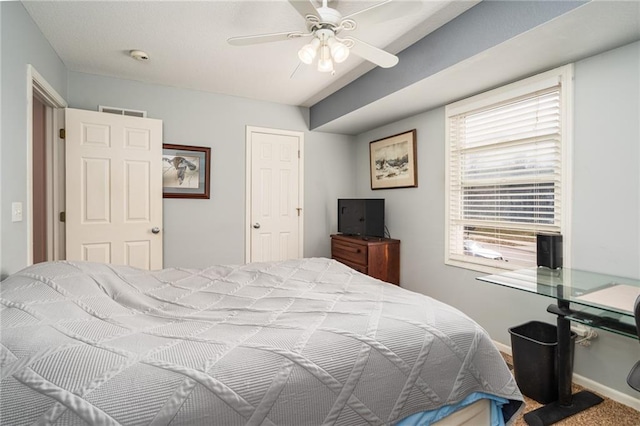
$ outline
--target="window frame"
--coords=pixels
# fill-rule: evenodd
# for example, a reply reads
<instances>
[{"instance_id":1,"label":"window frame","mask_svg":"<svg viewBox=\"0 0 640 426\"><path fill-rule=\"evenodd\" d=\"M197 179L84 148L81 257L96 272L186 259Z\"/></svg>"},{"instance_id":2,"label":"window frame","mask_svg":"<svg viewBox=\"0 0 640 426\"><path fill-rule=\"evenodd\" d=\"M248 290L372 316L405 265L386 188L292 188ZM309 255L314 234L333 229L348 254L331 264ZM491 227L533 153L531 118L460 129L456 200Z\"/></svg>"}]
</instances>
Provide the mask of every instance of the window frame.
<instances>
[{"instance_id":1,"label":"window frame","mask_svg":"<svg viewBox=\"0 0 640 426\"><path fill-rule=\"evenodd\" d=\"M573 122L573 107L574 101L573 90L574 68L573 64L568 64L453 103L445 105L445 223L444 234L445 264L452 266L488 273L496 273L506 270L521 269L522 265L517 265L467 256L469 260L462 260L452 257L450 250L450 238L452 222L451 213L451 187L452 149L451 138L452 134L451 117L477 110L488 109L497 104L506 102L560 84L560 111L561 185L562 189L560 199L562 207L560 218L560 231L563 236L563 266L569 268L571 264L571 220L572 180Z\"/></svg>"}]
</instances>

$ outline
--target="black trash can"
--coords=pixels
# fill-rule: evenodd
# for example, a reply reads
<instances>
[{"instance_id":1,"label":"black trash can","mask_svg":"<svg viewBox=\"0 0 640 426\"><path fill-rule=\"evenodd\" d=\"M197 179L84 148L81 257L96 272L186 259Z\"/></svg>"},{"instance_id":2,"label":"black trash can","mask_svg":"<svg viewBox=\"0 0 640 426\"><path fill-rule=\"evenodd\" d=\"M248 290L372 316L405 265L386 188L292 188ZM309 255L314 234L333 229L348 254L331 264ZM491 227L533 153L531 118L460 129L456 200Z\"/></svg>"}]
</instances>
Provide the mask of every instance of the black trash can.
<instances>
[{"instance_id":1,"label":"black trash can","mask_svg":"<svg viewBox=\"0 0 640 426\"><path fill-rule=\"evenodd\" d=\"M531 398L542 404L546 404L558 400L557 347L557 326L535 320L521 325L510 328L509 332L511 336L512 354L515 379L522 394ZM573 367L574 345L576 334L572 332L570 349L571 371Z\"/></svg>"}]
</instances>

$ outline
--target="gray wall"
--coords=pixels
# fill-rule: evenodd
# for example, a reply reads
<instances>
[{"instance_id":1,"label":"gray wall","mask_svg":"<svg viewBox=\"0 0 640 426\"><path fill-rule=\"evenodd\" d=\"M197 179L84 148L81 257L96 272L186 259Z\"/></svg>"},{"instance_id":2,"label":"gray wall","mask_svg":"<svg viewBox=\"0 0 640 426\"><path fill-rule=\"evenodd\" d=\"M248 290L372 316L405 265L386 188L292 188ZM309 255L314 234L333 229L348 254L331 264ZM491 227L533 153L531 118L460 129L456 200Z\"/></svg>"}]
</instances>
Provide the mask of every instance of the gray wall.
<instances>
[{"instance_id":1,"label":"gray wall","mask_svg":"<svg viewBox=\"0 0 640 426\"><path fill-rule=\"evenodd\" d=\"M29 16L20 2L1 2L1 52L2 56L1 71L1 110L0 179L1 195L0 204L2 212L0 217L1 247L0 277L3 278L7 275L25 267L27 263L27 173L27 127L26 123L27 105L27 64L31 64L63 98L67 94L66 68ZM22 202L24 210L23 222L11 222L11 202Z\"/></svg>"},{"instance_id":2,"label":"gray wall","mask_svg":"<svg viewBox=\"0 0 640 426\"><path fill-rule=\"evenodd\" d=\"M1 81L0 210L0 279L27 266L27 177L26 72L30 63L73 108L96 110L98 104L124 107L148 111L150 117L164 120L164 142L208 146L212 148L212 195L210 200L164 200L164 230L165 266L200 267L214 263L242 263L244 259L245 151L245 126L250 125L291 130L305 131L305 256L328 256L330 252L329 234L336 231L335 203L337 198L355 195L355 171L351 164L355 149L352 137L325 133L307 131L308 110L290 106L116 79L67 71L64 65L34 23L20 2L1 2ZM23 203L25 221L11 223L11 204L15 200Z\"/></svg>"},{"instance_id":3,"label":"gray wall","mask_svg":"<svg viewBox=\"0 0 640 426\"><path fill-rule=\"evenodd\" d=\"M443 107L358 135L357 172L357 192L360 197L382 197L386 199L387 225L393 237L401 240L401 286L428 295L459 308L481 324L495 340L510 345L508 328L534 319L554 323L556 317L546 312L546 308L552 301L543 297L480 282L474 279L482 273L444 265L445 159L445 115ZM578 62L575 68L574 151L573 196L573 267L640 278L640 256L639 239L640 205L639 104L640 42L630 45ZM417 128L419 188L370 191L368 142ZM575 365L576 373L632 396L639 396L624 382L629 370L640 357L640 347L637 341L601 331L600 336L588 349L577 345ZM621 192L612 191L610 185L622 185Z\"/></svg>"},{"instance_id":4,"label":"gray wall","mask_svg":"<svg viewBox=\"0 0 640 426\"><path fill-rule=\"evenodd\" d=\"M96 111L99 104L147 111L149 117L163 120L164 143L169 143L212 147L211 199L164 199L164 266L200 267L221 263L243 263L245 252L245 138L247 125L299 131L306 130L307 109L234 97L73 72L69 72L67 101L70 107ZM335 230L335 215L328 206L335 205L336 197L351 195L355 192L355 176L351 163L355 148L350 137L340 135L305 131L305 237L304 256L326 256L330 254L329 233Z\"/></svg>"},{"instance_id":5,"label":"gray wall","mask_svg":"<svg viewBox=\"0 0 640 426\"><path fill-rule=\"evenodd\" d=\"M640 41L576 63L575 82L575 106L573 216L573 245L574 267L640 278Z\"/></svg>"},{"instance_id":6,"label":"gray wall","mask_svg":"<svg viewBox=\"0 0 640 426\"><path fill-rule=\"evenodd\" d=\"M337 232L337 198L354 198L356 191L356 169L353 162L356 152L355 137L316 132L308 132L305 137L305 217L305 257L330 257L330 240L327 235Z\"/></svg>"},{"instance_id":7,"label":"gray wall","mask_svg":"<svg viewBox=\"0 0 640 426\"><path fill-rule=\"evenodd\" d=\"M2 202L2 183L1 185L2 177L2 144L0 143L0 237L2 234L2 227L3 210L4 210ZM2 243L0 238L0 281L3 277L2 264L3 266L2 257ZM1 46L2 34L2 11L3 9L0 4L0 53L2 50ZM0 141L2 140L2 103L0 99ZM2 91L1 85L2 79L2 55L0 55L0 94Z\"/></svg>"}]
</instances>

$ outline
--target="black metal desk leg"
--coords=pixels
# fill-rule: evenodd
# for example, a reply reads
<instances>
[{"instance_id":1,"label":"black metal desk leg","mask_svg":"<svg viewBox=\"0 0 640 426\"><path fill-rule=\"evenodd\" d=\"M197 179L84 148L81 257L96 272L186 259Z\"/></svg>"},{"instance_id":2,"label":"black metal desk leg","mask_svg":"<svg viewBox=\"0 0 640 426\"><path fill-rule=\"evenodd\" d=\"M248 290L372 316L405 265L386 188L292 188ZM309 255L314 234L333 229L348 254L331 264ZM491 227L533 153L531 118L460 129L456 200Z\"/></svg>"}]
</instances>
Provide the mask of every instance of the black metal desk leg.
<instances>
[{"instance_id":1,"label":"black metal desk leg","mask_svg":"<svg viewBox=\"0 0 640 426\"><path fill-rule=\"evenodd\" d=\"M558 305L549 305L547 311L557 315L557 330L558 338L557 347L558 391L559 399L524 415L524 419L529 426L544 426L551 425L598 404L604 399L588 391L582 391L571 395L572 376L571 335L570 322L565 316L570 314L569 302L558 299Z\"/></svg>"},{"instance_id":2,"label":"black metal desk leg","mask_svg":"<svg viewBox=\"0 0 640 426\"><path fill-rule=\"evenodd\" d=\"M571 332L571 326L570 321L566 319L564 315L557 314L557 360L558 382L558 401L561 406L570 406L572 402L571 388L572 384ZM569 303L565 301L558 301L558 306L560 311L569 310Z\"/></svg>"}]
</instances>

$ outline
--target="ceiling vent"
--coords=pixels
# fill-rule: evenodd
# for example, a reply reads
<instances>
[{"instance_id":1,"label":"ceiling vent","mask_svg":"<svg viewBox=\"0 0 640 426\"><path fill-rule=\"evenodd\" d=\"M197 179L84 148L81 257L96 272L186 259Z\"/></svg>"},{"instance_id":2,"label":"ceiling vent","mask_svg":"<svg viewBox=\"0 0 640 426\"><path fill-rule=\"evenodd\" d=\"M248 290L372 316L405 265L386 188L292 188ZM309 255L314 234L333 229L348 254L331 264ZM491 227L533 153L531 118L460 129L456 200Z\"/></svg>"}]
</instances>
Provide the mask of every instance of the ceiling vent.
<instances>
[{"instance_id":1,"label":"ceiling vent","mask_svg":"<svg viewBox=\"0 0 640 426\"><path fill-rule=\"evenodd\" d=\"M113 107L103 106L99 106L97 111L101 112L134 117L146 118L147 115L147 111L142 111Z\"/></svg>"}]
</instances>

